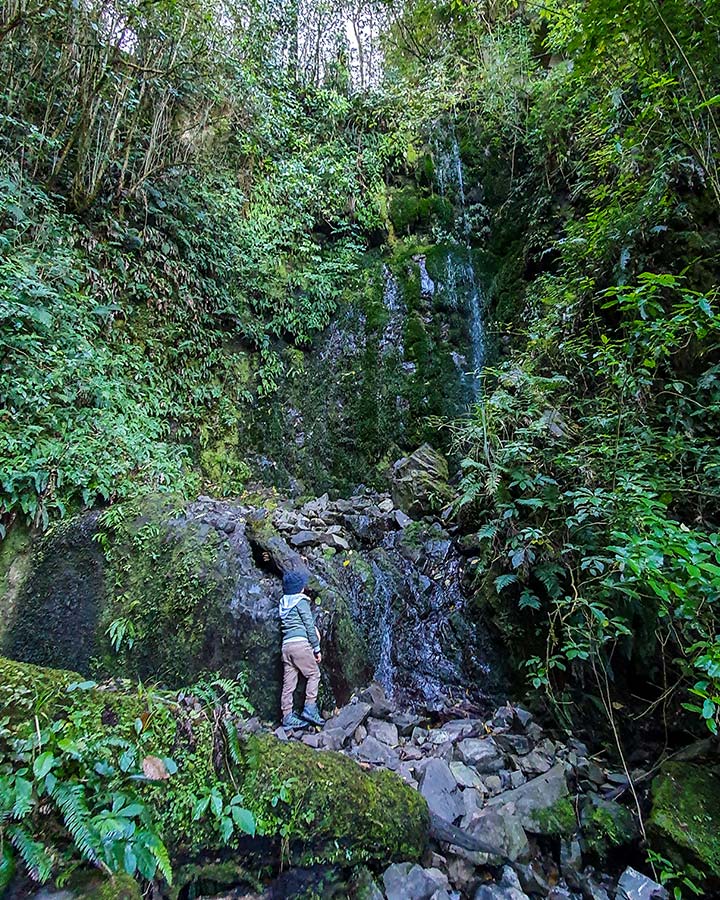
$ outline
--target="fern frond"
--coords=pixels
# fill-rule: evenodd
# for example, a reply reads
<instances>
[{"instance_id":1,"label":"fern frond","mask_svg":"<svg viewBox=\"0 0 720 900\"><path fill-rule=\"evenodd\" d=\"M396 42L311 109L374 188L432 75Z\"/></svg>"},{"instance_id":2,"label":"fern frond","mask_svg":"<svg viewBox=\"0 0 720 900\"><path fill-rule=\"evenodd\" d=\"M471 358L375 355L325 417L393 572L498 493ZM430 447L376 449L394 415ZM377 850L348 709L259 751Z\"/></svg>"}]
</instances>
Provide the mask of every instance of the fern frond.
<instances>
[{"instance_id":1,"label":"fern frond","mask_svg":"<svg viewBox=\"0 0 720 900\"><path fill-rule=\"evenodd\" d=\"M159 870L165 879L168 885L172 885L173 876L171 862L166 846L156 834L150 832L146 832L142 834L145 839L145 844L152 854L157 864Z\"/></svg>"},{"instance_id":2,"label":"fern frond","mask_svg":"<svg viewBox=\"0 0 720 900\"><path fill-rule=\"evenodd\" d=\"M46 846L32 837L22 825L14 825L6 829L10 841L20 856L32 879L43 884L49 879L52 871L53 860Z\"/></svg>"},{"instance_id":3,"label":"fern frond","mask_svg":"<svg viewBox=\"0 0 720 900\"><path fill-rule=\"evenodd\" d=\"M241 750L238 737L237 729L232 720L225 718L223 724L227 740L229 754L233 762L237 765L241 765Z\"/></svg>"},{"instance_id":4,"label":"fern frond","mask_svg":"<svg viewBox=\"0 0 720 900\"><path fill-rule=\"evenodd\" d=\"M61 812L65 825L70 833L77 848L83 857L94 864L98 863L100 854L97 848L97 843L88 825L90 816L85 800L84 791L80 784L58 784L53 792L53 796Z\"/></svg>"},{"instance_id":5,"label":"fern frond","mask_svg":"<svg viewBox=\"0 0 720 900\"><path fill-rule=\"evenodd\" d=\"M0 844L2 845L0 849L0 897L13 879L15 870L15 861L11 846L7 841L3 841L1 833L0 836Z\"/></svg>"}]
</instances>

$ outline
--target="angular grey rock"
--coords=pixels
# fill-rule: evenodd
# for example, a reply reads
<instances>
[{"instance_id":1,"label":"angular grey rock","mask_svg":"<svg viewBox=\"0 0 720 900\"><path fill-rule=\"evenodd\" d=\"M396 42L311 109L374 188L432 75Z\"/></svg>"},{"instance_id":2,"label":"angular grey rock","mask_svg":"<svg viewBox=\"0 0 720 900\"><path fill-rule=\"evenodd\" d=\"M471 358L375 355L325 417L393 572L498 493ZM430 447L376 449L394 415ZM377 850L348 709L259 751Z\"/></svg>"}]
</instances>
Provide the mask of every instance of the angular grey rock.
<instances>
[{"instance_id":1,"label":"angular grey rock","mask_svg":"<svg viewBox=\"0 0 720 900\"><path fill-rule=\"evenodd\" d=\"M460 787L471 788L476 788L482 786L482 781L476 771L460 761L453 761L449 763L450 769L457 783Z\"/></svg>"},{"instance_id":2,"label":"angular grey rock","mask_svg":"<svg viewBox=\"0 0 720 900\"><path fill-rule=\"evenodd\" d=\"M511 809L507 807L491 808L485 807L473 821L468 829L471 833L484 841L488 845L496 849L498 857L500 861L506 860L511 862L528 859L530 852L529 843L525 832L518 818Z\"/></svg>"},{"instance_id":3,"label":"angular grey rock","mask_svg":"<svg viewBox=\"0 0 720 900\"><path fill-rule=\"evenodd\" d=\"M347 738L345 734L341 729L335 728L330 728L326 727L319 735L320 739L319 747L329 750L338 751L342 748Z\"/></svg>"},{"instance_id":4,"label":"angular grey rock","mask_svg":"<svg viewBox=\"0 0 720 900\"><path fill-rule=\"evenodd\" d=\"M307 530L303 530L291 536L289 542L293 547L304 547L320 543L320 535L316 532Z\"/></svg>"},{"instance_id":5,"label":"angular grey rock","mask_svg":"<svg viewBox=\"0 0 720 900\"><path fill-rule=\"evenodd\" d=\"M529 900L528 896L522 889L518 878L515 872L509 866L505 866L502 871L502 876L499 882L495 884L485 884L480 886L477 890L475 894L474 900Z\"/></svg>"},{"instance_id":6,"label":"angular grey rock","mask_svg":"<svg viewBox=\"0 0 720 900\"><path fill-rule=\"evenodd\" d=\"M484 778L483 783L489 796L494 796L500 794L503 786L501 777L498 775L489 775Z\"/></svg>"},{"instance_id":7,"label":"angular grey rock","mask_svg":"<svg viewBox=\"0 0 720 900\"><path fill-rule=\"evenodd\" d=\"M326 723L325 733L332 732L338 732L342 734L344 740L348 739L354 732L359 725L363 724L369 715L372 707L369 703L357 702L345 706L337 715L333 717Z\"/></svg>"},{"instance_id":8,"label":"angular grey rock","mask_svg":"<svg viewBox=\"0 0 720 900\"><path fill-rule=\"evenodd\" d=\"M325 545L336 550L341 550L346 551L350 549L350 546L347 540L339 534L333 533L325 533L320 536L321 542ZM291 543L294 541L291 537Z\"/></svg>"},{"instance_id":9,"label":"angular grey rock","mask_svg":"<svg viewBox=\"0 0 720 900\"><path fill-rule=\"evenodd\" d=\"M578 838L574 837L569 839L562 838L560 849L560 865L561 871L569 886L574 889L580 887L579 874L583 867L581 846Z\"/></svg>"},{"instance_id":10,"label":"angular grey rock","mask_svg":"<svg viewBox=\"0 0 720 900\"><path fill-rule=\"evenodd\" d=\"M521 824L526 830L536 833L542 833L542 827L536 815L548 809L561 799L569 795L566 777L567 765L563 762L559 762L547 772L510 791L505 792L486 801L486 805L491 807L511 804Z\"/></svg>"},{"instance_id":11,"label":"angular grey rock","mask_svg":"<svg viewBox=\"0 0 720 900\"><path fill-rule=\"evenodd\" d=\"M430 900L440 890L445 890L449 883L446 877L436 869L423 869L420 865L408 863L392 864L384 873L383 880L387 900Z\"/></svg>"},{"instance_id":12,"label":"angular grey rock","mask_svg":"<svg viewBox=\"0 0 720 900\"><path fill-rule=\"evenodd\" d=\"M399 509L394 510L394 517L395 521L400 528L404 528L411 524L414 521L406 513Z\"/></svg>"},{"instance_id":13,"label":"angular grey rock","mask_svg":"<svg viewBox=\"0 0 720 900\"><path fill-rule=\"evenodd\" d=\"M503 767L503 753L491 736L484 738L465 738L456 745L457 752L460 760L473 767L481 774L490 774L500 771Z\"/></svg>"},{"instance_id":14,"label":"angular grey rock","mask_svg":"<svg viewBox=\"0 0 720 900\"><path fill-rule=\"evenodd\" d=\"M617 900L668 900L669 896L668 891L658 883L631 867L627 867L619 879L616 896Z\"/></svg>"},{"instance_id":15,"label":"angular grey rock","mask_svg":"<svg viewBox=\"0 0 720 900\"><path fill-rule=\"evenodd\" d=\"M400 764L398 758L386 744L382 743L372 736L368 736L358 747L356 753L357 757L362 760L377 765L381 765L391 769L397 769Z\"/></svg>"},{"instance_id":16,"label":"angular grey rock","mask_svg":"<svg viewBox=\"0 0 720 900\"><path fill-rule=\"evenodd\" d=\"M467 830L471 828L472 824L480 813L482 802L479 792L471 788L467 788L462 793L462 797L464 805L464 813L460 825L462 829Z\"/></svg>"},{"instance_id":17,"label":"angular grey rock","mask_svg":"<svg viewBox=\"0 0 720 900\"><path fill-rule=\"evenodd\" d=\"M461 816L464 811L464 804L455 780L447 763L442 760L433 758L428 761L423 770L420 782L420 792L427 802L429 809L439 817L451 823Z\"/></svg>"},{"instance_id":18,"label":"angular grey rock","mask_svg":"<svg viewBox=\"0 0 720 900\"><path fill-rule=\"evenodd\" d=\"M504 734L496 734L494 738L498 746L506 752L516 754L522 756L527 754L533 749L533 745L530 739L526 735L518 734L506 733Z\"/></svg>"},{"instance_id":19,"label":"angular grey rock","mask_svg":"<svg viewBox=\"0 0 720 900\"><path fill-rule=\"evenodd\" d=\"M390 747L396 747L399 742L398 729L394 723L387 721L373 718L369 718L366 723L367 732L371 736Z\"/></svg>"},{"instance_id":20,"label":"angular grey rock","mask_svg":"<svg viewBox=\"0 0 720 900\"><path fill-rule=\"evenodd\" d=\"M392 720L397 727L401 736L409 736L420 723L421 721L420 717L411 713L403 712L394 712L392 716Z\"/></svg>"},{"instance_id":21,"label":"angular grey rock","mask_svg":"<svg viewBox=\"0 0 720 900\"><path fill-rule=\"evenodd\" d=\"M534 750L524 756L518 757L517 763L525 774L531 776L542 774L550 770L553 764L552 758L551 758L537 750Z\"/></svg>"}]
</instances>

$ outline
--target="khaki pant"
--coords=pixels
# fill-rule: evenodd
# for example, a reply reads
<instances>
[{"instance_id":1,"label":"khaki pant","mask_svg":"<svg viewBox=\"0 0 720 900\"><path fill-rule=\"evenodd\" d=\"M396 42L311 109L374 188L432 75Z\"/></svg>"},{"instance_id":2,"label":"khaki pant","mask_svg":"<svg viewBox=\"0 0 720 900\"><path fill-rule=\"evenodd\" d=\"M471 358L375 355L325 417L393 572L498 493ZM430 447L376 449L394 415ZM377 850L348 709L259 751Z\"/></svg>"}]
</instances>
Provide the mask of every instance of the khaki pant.
<instances>
[{"instance_id":1,"label":"khaki pant","mask_svg":"<svg viewBox=\"0 0 720 900\"><path fill-rule=\"evenodd\" d=\"M293 695L298 682L298 675L302 674L307 679L306 696L306 705L316 704L320 678L320 670L309 642L305 640L282 645L282 656L284 668L281 702L281 709L283 718L293 711Z\"/></svg>"}]
</instances>

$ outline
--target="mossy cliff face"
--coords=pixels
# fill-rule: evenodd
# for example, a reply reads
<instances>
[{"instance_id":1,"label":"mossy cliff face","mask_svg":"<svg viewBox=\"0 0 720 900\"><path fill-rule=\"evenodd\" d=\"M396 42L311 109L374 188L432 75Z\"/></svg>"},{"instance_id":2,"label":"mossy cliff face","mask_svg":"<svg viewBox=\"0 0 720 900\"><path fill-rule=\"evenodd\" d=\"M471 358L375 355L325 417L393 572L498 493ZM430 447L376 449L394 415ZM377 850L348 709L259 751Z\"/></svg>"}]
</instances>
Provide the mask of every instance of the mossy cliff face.
<instances>
[{"instance_id":1,"label":"mossy cliff face","mask_svg":"<svg viewBox=\"0 0 720 900\"><path fill-rule=\"evenodd\" d=\"M257 510L239 504L206 499L189 504L173 498L151 496L109 511L101 520L96 514L81 516L52 531L39 545L31 568L19 590L2 648L12 658L49 666L71 665L85 675L132 677L177 688L191 684L203 672L216 672L231 679L246 674L249 698L261 716L277 717L282 671L277 603L282 592L279 573L287 566L304 567L305 563L270 526L248 520ZM317 568L318 615L325 637L325 703L330 709L371 677L366 645L353 621L347 596L323 578L323 562Z\"/></svg>"},{"instance_id":2,"label":"mossy cliff face","mask_svg":"<svg viewBox=\"0 0 720 900\"><path fill-rule=\"evenodd\" d=\"M15 523L0 542L0 645L1 647L4 635L13 617L16 602L21 588L27 576L31 563L33 547L30 530L21 524Z\"/></svg>"},{"instance_id":3,"label":"mossy cliff face","mask_svg":"<svg viewBox=\"0 0 720 900\"><path fill-rule=\"evenodd\" d=\"M179 770L163 783L143 785L142 791L174 860L186 860L197 853L222 850L260 863L274 857L282 837L292 859L301 862L350 862L419 858L426 847L429 814L424 799L390 772L365 773L356 762L338 754L313 751L301 744L280 742L268 734L241 740L240 762L225 761L228 767L226 775L216 773L212 761L218 758L218 731L211 711L181 706L174 695L138 693L130 687L101 690L68 691L68 686L80 679L77 673L30 666L0 658L0 707L9 718L12 731L21 737L34 733L33 710L37 710L43 726L46 722L68 723L88 734L110 734L139 745L144 753L172 757ZM215 782L226 795L243 794L243 803L255 813L261 835L255 840L245 837L223 841L208 814L194 822L192 813L196 800ZM135 722L145 723L138 734Z\"/></svg>"},{"instance_id":4,"label":"mossy cliff face","mask_svg":"<svg viewBox=\"0 0 720 900\"><path fill-rule=\"evenodd\" d=\"M386 486L389 463L426 441L442 445L446 435L429 425L429 416L452 416L462 411L471 397L471 383L465 374L471 363L467 303L473 287L459 259L466 252L453 245L422 244L409 240L396 244L390 253L368 253L331 325L310 347L281 349L283 372L276 393L258 401L248 412L246 425L241 427L240 444L254 451L251 460L256 476L285 490L320 494L325 490L345 494L361 482L377 488Z\"/></svg>"},{"instance_id":5,"label":"mossy cliff face","mask_svg":"<svg viewBox=\"0 0 720 900\"><path fill-rule=\"evenodd\" d=\"M648 827L652 846L681 866L693 865L717 882L720 878L720 774L706 765L698 765L686 763L668 763L653 783L653 805Z\"/></svg>"},{"instance_id":6,"label":"mossy cliff face","mask_svg":"<svg viewBox=\"0 0 720 900\"><path fill-rule=\"evenodd\" d=\"M98 513L91 513L77 519L59 524L43 537L21 568L20 577L13 586L14 598L10 608L4 637L0 628L0 650L15 658L47 665L70 666L88 672L96 646L96 636L99 618L106 596L105 566L102 552L95 539L98 527Z\"/></svg>"}]
</instances>

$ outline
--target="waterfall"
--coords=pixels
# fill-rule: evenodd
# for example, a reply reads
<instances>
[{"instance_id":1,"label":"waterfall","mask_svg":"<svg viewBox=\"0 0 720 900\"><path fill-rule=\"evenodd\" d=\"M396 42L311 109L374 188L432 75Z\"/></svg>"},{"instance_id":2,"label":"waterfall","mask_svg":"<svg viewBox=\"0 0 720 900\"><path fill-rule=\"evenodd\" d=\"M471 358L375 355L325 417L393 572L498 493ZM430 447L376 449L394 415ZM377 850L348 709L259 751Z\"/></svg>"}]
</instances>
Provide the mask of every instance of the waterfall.
<instances>
[{"instance_id":1,"label":"waterfall","mask_svg":"<svg viewBox=\"0 0 720 900\"><path fill-rule=\"evenodd\" d=\"M449 252L447 260L447 275L449 288L457 303L457 287L459 279L467 285L466 300L469 317L470 353L470 387L473 398L477 396L480 385L479 374L484 365L486 346L483 310L486 298L476 272L470 240L472 230L467 208L464 173L460 149L454 125L449 129L450 141L443 144L437 138L434 142L436 180L441 196L447 197L460 209L460 221L455 224L453 236L462 249L460 266Z\"/></svg>"},{"instance_id":2,"label":"waterfall","mask_svg":"<svg viewBox=\"0 0 720 900\"><path fill-rule=\"evenodd\" d=\"M391 588L377 564L373 564L373 571L376 585L373 600L377 615L377 637L379 652L375 668L374 678L384 687L386 695L391 699L394 695L395 670L392 659L393 627L392 600L392 593Z\"/></svg>"},{"instance_id":3,"label":"waterfall","mask_svg":"<svg viewBox=\"0 0 720 900\"><path fill-rule=\"evenodd\" d=\"M383 355L396 350L401 356L404 352L403 330L406 313L406 309L400 285L387 265L383 265L383 303L388 313L388 320L383 332L381 347Z\"/></svg>"}]
</instances>

